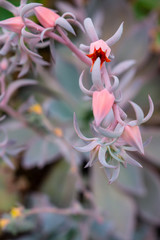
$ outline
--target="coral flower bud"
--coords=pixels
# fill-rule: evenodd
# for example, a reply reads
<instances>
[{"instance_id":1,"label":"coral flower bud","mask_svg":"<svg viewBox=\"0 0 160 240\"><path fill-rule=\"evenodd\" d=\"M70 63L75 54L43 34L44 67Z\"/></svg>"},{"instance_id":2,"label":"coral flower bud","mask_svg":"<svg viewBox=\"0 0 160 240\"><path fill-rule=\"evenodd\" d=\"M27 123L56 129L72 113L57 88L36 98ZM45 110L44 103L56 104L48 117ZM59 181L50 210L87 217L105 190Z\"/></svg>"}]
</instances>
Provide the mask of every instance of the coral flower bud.
<instances>
[{"instance_id":1,"label":"coral flower bud","mask_svg":"<svg viewBox=\"0 0 160 240\"><path fill-rule=\"evenodd\" d=\"M16 33L20 33L23 27L24 27L24 23L21 17L19 16L15 17L14 17L1 21L0 22L0 27L3 27L8 30Z\"/></svg>"},{"instance_id":2,"label":"coral flower bud","mask_svg":"<svg viewBox=\"0 0 160 240\"><path fill-rule=\"evenodd\" d=\"M103 91L94 91L93 96L92 102L93 112L95 120L97 126L99 126L102 121L109 112L111 109L113 105L115 99L113 94L109 93L110 92L106 89L101 90Z\"/></svg>"},{"instance_id":3,"label":"coral flower bud","mask_svg":"<svg viewBox=\"0 0 160 240\"><path fill-rule=\"evenodd\" d=\"M122 137L125 141L125 142L134 147L143 154L144 154L144 150L142 140L141 134L138 126L125 126L124 133L123 131Z\"/></svg>"},{"instance_id":4,"label":"coral flower bud","mask_svg":"<svg viewBox=\"0 0 160 240\"><path fill-rule=\"evenodd\" d=\"M89 54L87 54L88 57L92 59L92 66L91 71L92 69L94 64L97 58L99 57L101 61L101 68L103 64L106 60L106 62L110 62L111 60L107 57L109 57L111 51L110 47L106 44L106 42L102 40L99 40L94 42L90 44L90 50Z\"/></svg>"},{"instance_id":5,"label":"coral flower bud","mask_svg":"<svg viewBox=\"0 0 160 240\"><path fill-rule=\"evenodd\" d=\"M46 28L54 27L55 25L55 23L56 19L60 17L60 16L53 11L45 7L39 6L35 8L34 11L37 18L42 25L43 26Z\"/></svg>"}]
</instances>

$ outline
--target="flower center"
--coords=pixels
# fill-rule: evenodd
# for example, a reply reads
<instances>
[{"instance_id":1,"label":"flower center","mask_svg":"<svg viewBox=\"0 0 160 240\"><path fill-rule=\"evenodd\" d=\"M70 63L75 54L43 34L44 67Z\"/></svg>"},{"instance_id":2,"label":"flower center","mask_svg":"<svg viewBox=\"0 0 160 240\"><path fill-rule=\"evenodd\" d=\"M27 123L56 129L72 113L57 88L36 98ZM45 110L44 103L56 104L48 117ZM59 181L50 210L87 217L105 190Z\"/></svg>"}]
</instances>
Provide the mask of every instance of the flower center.
<instances>
[{"instance_id":1,"label":"flower center","mask_svg":"<svg viewBox=\"0 0 160 240\"><path fill-rule=\"evenodd\" d=\"M103 63L106 61L107 62L111 62L110 58L109 60L108 57L106 55L107 49L104 53L104 51L102 51L101 46L100 48L96 50L95 48L94 51L92 54L87 54L88 57L92 59L92 63L91 72L93 67L93 66L97 58L99 57L101 61L100 67L102 67Z\"/></svg>"}]
</instances>

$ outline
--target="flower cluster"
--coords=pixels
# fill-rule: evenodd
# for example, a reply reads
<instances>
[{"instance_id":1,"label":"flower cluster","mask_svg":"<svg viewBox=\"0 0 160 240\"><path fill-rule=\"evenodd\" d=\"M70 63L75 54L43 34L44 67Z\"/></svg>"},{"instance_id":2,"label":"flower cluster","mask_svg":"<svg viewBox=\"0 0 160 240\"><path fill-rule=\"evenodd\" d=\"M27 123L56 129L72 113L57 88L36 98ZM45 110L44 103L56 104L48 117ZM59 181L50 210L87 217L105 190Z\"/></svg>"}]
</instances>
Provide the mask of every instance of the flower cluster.
<instances>
[{"instance_id":1,"label":"flower cluster","mask_svg":"<svg viewBox=\"0 0 160 240\"><path fill-rule=\"evenodd\" d=\"M81 152L90 152L90 160L87 164L87 166L92 166L93 162L98 159L102 166L105 168L107 177L110 183L116 180L119 174L121 164L126 167L129 164L141 167L143 167L127 153L130 151L137 151L144 155L144 146L140 132L139 125L147 121L152 115L154 107L150 96L148 97L150 108L146 118L141 108L135 102L129 102L135 111L136 119L131 121L127 118L127 115L120 106L121 97L117 98L120 93L118 88L119 86L119 79L112 72L108 73L105 62L110 62L113 57L110 47L120 39L123 29L123 22L120 26L116 33L111 38L106 41L101 39L99 40L90 18L85 19L85 28L89 36L92 41L90 46L83 45L79 46L85 51L90 51L87 55L92 61L91 73L92 85L90 89L86 89L83 83L84 72L83 71L79 79L79 85L84 94L91 98L94 120L91 125L94 136L93 138L88 138L83 135L80 130L76 119L76 115L74 115L74 127L78 136L83 140L87 142L87 145L80 147L74 147ZM120 64L116 71L122 73L130 68L134 61L129 60Z\"/></svg>"},{"instance_id":2,"label":"flower cluster","mask_svg":"<svg viewBox=\"0 0 160 240\"><path fill-rule=\"evenodd\" d=\"M2 32L0 35L0 55L3 59L0 59L0 78L2 98L6 95L0 104L0 108L6 106L14 91L19 87L31 84L36 84L36 81L24 80L12 83L6 91L4 82L7 75L19 71L18 78L25 76L30 69L38 65L45 66L49 63L43 60L37 49L41 48L50 47L52 59L55 60L55 53L54 42L55 40L66 46L82 61L90 67L92 85L89 90L83 85L84 70L79 79L79 85L81 90L91 99L94 119L91 125L94 134L93 138L88 138L83 135L80 130L75 115L74 118L74 126L77 133L80 138L88 143L82 147L75 147L78 151L85 152L90 152L90 159L87 166L91 166L94 161L98 159L102 165L106 168L106 173L110 183L112 183L118 177L121 163L126 167L127 163L141 167L142 166L128 154L128 151L138 151L144 155L144 146L139 127L143 123L147 121L152 115L154 107L151 98L149 97L150 110L145 118L142 109L136 103L130 102L136 114L136 120L130 121L120 105L121 98L121 94L119 90L119 78L116 76L124 72L136 62L132 60L125 61L113 69L109 70L106 66L114 57L111 50L111 46L119 40L123 31L123 22L114 35L106 41L99 39L90 17L84 20L84 28L73 14L69 12L65 13L61 16L55 12L37 3L29 3L25 0L20 0L20 6L16 7L5 0L0 2L0 5L13 13L14 17L10 18L6 20L0 21L0 27L2 27ZM68 37L68 32L75 35L75 32L72 26L73 24L80 28L82 31L86 30L91 41L90 47L81 43L80 49L76 47ZM35 105L29 110L38 114L42 114L42 110L39 105ZM34 22L28 17L35 15L39 24ZM55 134L61 138L62 133L58 130ZM3 151L0 155L6 156ZM12 52L12 56L7 53ZM13 117L13 111L10 112ZM23 120L20 115L19 119Z\"/></svg>"}]
</instances>

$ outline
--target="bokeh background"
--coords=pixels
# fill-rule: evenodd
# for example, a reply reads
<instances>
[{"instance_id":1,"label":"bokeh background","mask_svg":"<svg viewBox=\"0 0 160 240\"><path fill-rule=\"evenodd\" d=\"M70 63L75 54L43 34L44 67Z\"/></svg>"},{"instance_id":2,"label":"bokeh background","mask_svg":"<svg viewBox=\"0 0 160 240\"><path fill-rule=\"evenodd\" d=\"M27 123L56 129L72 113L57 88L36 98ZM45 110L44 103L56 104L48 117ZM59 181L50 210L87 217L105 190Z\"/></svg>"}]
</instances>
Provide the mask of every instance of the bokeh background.
<instances>
[{"instance_id":1,"label":"bokeh background","mask_svg":"<svg viewBox=\"0 0 160 240\"><path fill-rule=\"evenodd\" d=\"M148 94L150 94L155 105L154 116L143 126L142 131L144 140L152 136L151 144L146 147L144 157L135 152L134 156L143 166L143 170L129 165L127 169L121 168L120 177L114 184L110 185L98 165L88 169L84 168L88 158L88 154L76 156L81 177L85 185L93 194L95 203L102 212L106 212L105 220L101 222L89 218L77 216L63 216L52 214L39 214L28 219L15 222L5 231L1 231L0 240L79 240L83 239L94 240L160 240L160 116L160 0L87 0L59 1L45 0L33 2L42 2L47 7L57 9L59 13L72 11L82 23L85 17L91 17L99 35L102 39L106 39L114 33L122 21L124 21L124 33L121 39L112 49L116 59L110 64L114 66L121 61L129 59L135 59L136 63L132 71L121 76L126 82L123 87L123 99L121 104L131 117L134 116L127 100L133 100L141 106L146 114L148 110ZM85 207L90 207L78 185L76 177L69 161L63 145L49 145L43 137L39 137L32 129L25 128L17 121L9 117L1 124L7 131L10 139L14 139L17 144L27 145L27 149L11 159L17 169L11 170L1 159L0 164L0 212L2 216L16 206L24 206L25 208L40 207L53 205L61 208L70 206L72 202L77 201ZM76 59L66 47L56 44L56 64L49 68L43 69L39 68L37 76L31 77L38 79L40 85L35 87L26 87L16 92L10 103L15 109L21 109L26 103L35 101L39 103L47 113L54 126L62 129L67 139L74 134L72 121L74 110L77 114L82 131L87 135L89 123L92 119L91 105L85 102L78 86L78 78L85 66ZM41 116L31 112L25 112L26 119L40 130L44 130L41 121ZM77 46L81 43L87 44L88 38L77 29L77 37L70 36ZM8 11L0 8L0 21L12 16ZM50 58L49 48L40 51L44 58L49 62ZM18 6L19 0L10 1ZM47 150L42 152L44 145ZM13 79L17 78L16 73Z\"/></svg>"}]
</instances>

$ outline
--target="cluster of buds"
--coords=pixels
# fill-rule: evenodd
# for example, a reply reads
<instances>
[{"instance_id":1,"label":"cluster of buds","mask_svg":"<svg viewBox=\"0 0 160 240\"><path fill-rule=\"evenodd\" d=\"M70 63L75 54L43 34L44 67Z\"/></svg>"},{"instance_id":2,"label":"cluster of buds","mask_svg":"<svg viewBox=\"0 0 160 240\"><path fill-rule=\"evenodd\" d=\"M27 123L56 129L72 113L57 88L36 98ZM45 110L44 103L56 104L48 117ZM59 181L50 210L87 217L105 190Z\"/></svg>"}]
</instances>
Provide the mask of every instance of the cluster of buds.
<instances>
[{"instance_id":1,"label":"cluster of buds","mask_svg":"<svg viewBox=\"0 0 160 240\"><path fill-rule=\"evenodd\" d=\"M79 46L85 51L90 51L87 55L92 61L91 73L92 85L90 89L86 89L83 83L84 70L79 79L79 85L84 94L91 98L94 119L91 126L94 136L90 138L85 137L80 130L76 119L76 115L74 115L74 127L78 136L83 140L87 142L87 145L80 147L74 147L81 152L90 152L90 159L86 166L92 166L94 161L98 160L105 169L106 174L110 184L111 183L116 180L119 174L121 164L125 167L129 164L142 167L140 163L133 159L128 153L130 151L137 151L144 155L144 146L140 132L139 125L147 121L152 115L154 107L150 96L148 97L150 109L146 117L144 117L144 114L141 108L134 102L130 102L130 103L134 110L136 115L136 120L130 121L127 117L127 115L120 106L121 97L117 97L120 93L118 89L119 85L119 78L113 74L112 70L108 73L105 62L110 62L113 57L110 47L120 39L123 29L123 22L120 26L116 33L111 38L106 41L101 39L99 40L90 18L86 18L84 23L86 31L87 31L89 36L92 41L90 46L83 45ZM130 60L118 65L117 73L125 71L135 62Z\"/></svg>"},{"instance_id":2,"label":"cluster of buds","mask_svg":"<svg viewBox=\"0 0 160 240\"><path fill-rule=\"evenodd\" d=\"M10 74L14 72L19 71L18 77L20 78L26 75L29 71L34 65L48 66L50 64L44 60L43 60L42 56L38 53L38 49L49 47L53 61L55 61L55 53L54 40L55 40L63 44L66 44L62 37L60 35L65 31L69 32L75 36L75 32L71 24L76 25L83 30L83 27L73 14L69 12L66 13L61 16L54 11L45 7L38 3L30 3L26 5L27 1L20 0L20 6L17 7L5 0L0 2L0 6L10 11L14 16L14 17L1 21L0 22L0 26L2 29L0 36L0 56L6 56L10 52L14 52L14 55L8 59L9 66L7 70L7 74ZM35 15L40 24L36 23L28 17ZM59 34L54 33L58 32Z\"/></svg>"}]
</instances>

